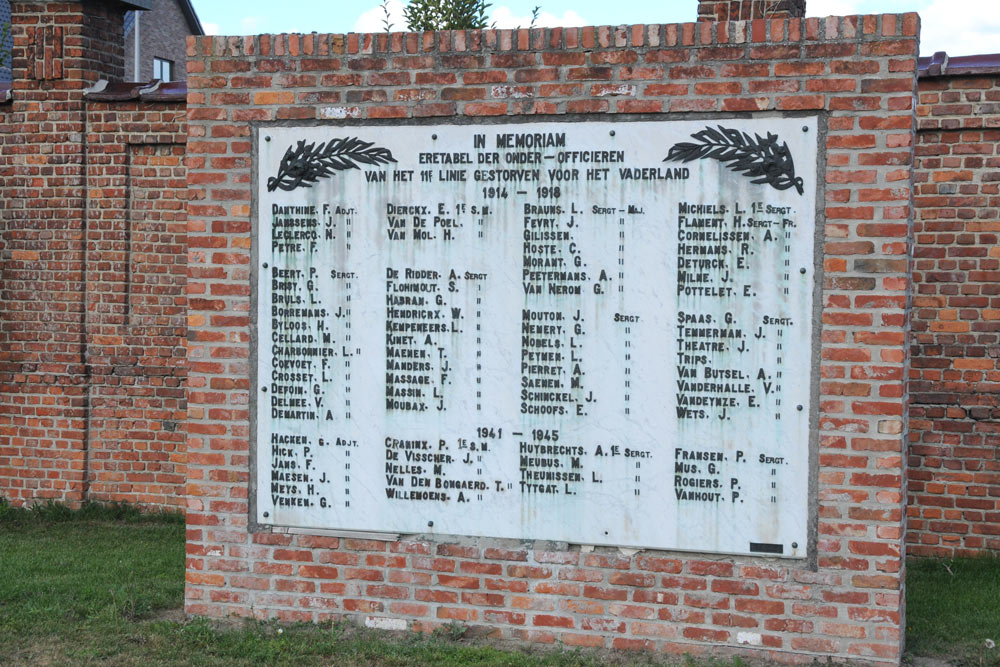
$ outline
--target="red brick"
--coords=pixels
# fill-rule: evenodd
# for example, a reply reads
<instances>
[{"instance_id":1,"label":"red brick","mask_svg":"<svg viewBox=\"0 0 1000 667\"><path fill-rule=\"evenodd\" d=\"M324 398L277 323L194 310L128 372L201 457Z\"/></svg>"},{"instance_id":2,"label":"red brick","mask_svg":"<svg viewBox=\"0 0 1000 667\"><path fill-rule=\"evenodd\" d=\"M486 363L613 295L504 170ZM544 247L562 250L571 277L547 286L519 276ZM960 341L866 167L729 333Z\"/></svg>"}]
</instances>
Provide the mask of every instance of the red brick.
<instances>
[{"instance_id":1,"label":"red brick","mask_svg":"<svg viewBox=\"0 0 1000 667\"><path fill-rule=\"evenodd\" d=\"M573 628L575 627L573 619L569 617L541 614L533 616L532 624L536 626L551 627Z\"/></svg>"},{"instance_id":2,"label":"red brick","mask_svg":"<svg viewBox=\"0 0 1000 667\"><path fill-rule=\"evenodd\" d=\"M995 225L986 214L997 194L985 164L992 139L962 134L963 110L993 87L955 88L946 77L922 77L919 109L911 108L917 17L751 22L746 45L733 24L450 33L192 39L189 114L170 120L165 142L156 130L132 132L143 143L181 146L174 176L191 196L176 254L179 290L168 299L178 308L177 339L157 356L180 362L168 389L178 393L158 424L192 425L136 443L168 443L176 498L189 497L188 611L218 616L274 613L289 620L316 620L319 611L417 618L423 631L454 620L498 627L521 641L697 652L717 643L734 644L737 628L758 628L764 647L819 655L899 658L887 648L898 630L904 474L915 487L910 529L923 540L943 531L955 546L923 543L947 552L992 543L972 530L972 514L989 514L987 486L966 463L989 457L991 406L975 403L989 376L996 295L987 288L998 278ZM680 554L623 556L611 550L503 548L488 539L445 545L432 538L397 542L247 533L250 433L248 397L252 158L247 123L341 115L354 119L576 113L671 113L822 108L828 123L821 347L818 570L793 560L762 564ZM169 104L87 102L89 110L122 115L115 123L149 122ZM17 263L41 262L46 253L5 229L4 290ZM88 313L87 324L107 314L100 289L78 298L66 313ZM70 338L98 347L120 346L131 333L116 327ZM80 500L84 490L78 465L70 478L52 481L45 491ZM907 453L913 475L903 469L903 386L913 395ZM126 145L121 128L87 146L92 155ZM91 189L106 173L81 175L72 159L59 167ZM135 472L136 498L153 496L146 468ZM0 114L0 126L24 99L20 90ZM906 261L910 242L917 246L911 286ZM110 253L95 237L87 261ZM910 192L910 161L920 170L914 194ZM82 128L85 112L61 110ZM103 219L81 215L95 235ZM925 129L910 139L914 112ZM907 321L906 298L911 292L918 301ZM54 441L66 437L54 425L44 437ZM246 57L221 56L241 49L260 51ZM83 444L73 446L74 463L82 461ZM959 471L971 479L936 479ZM13 187L0 179L5 203ZM912 321L908 352L902 331ZM80 374L50 371L75 382ZM86 212L106 212L93 200ZM0 165L10 155L0 142Z\"/></svg>"}]
</instances>

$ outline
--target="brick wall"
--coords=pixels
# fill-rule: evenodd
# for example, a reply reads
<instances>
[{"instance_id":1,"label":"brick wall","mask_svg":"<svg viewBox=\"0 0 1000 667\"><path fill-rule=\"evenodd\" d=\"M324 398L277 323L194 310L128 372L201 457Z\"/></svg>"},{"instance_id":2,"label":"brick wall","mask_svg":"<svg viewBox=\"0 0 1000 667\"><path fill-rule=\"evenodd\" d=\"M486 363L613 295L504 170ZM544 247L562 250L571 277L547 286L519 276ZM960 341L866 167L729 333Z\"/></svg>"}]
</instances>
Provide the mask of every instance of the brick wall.
<instances>
[{"instance_id":1,"label":"brick wall","mask_svg":"<svg viewBox=\"0 0 1000 667\"><path fill-rule=\"evenodd\" d=\"M184 111L179 103L83 102L82 89L100 76L115 78L121 70L120 44L112 44L119 11L97 2L85 13L74 3L14 3L20 16L18 104L0 105L0 175L3 179L2 318L3 409L10 419L0 437L0 494L26 503L43 498L121 500L156 506L180 506L184 471L185 292ZM968 554L997 549L1000 530L995 454L997 442L997 253L1000 83L994 71L987 75L937 75L921 79L918 135L913 363L907 540L910 554ZM565 63L612 65L608 75L631 83L612 97L601 81L570 80L565 68L490 70L481 55L499 50L475 45L471 34L467 44L432 45L427 36L407 38L406 53L388 57L391 65L441 64L440 53L451 52L449 64L476 53L460 81L519 85L507 94L529 96L503 106L504 113L716 109L717 101L695 95L734 81L737 62L701 81L679 51L584 54L568 48ZM411 67L397 86L368 86L362 64L315 72L332 85L308 97L347 117L499 112L494 88L454 87L460 77ZM786 90L792 93L835 84L804 83L793 75L815 71L816 62L765 64L772 79L739 80L739 94ZM73 132L40 133L39 118L26 116L34 107L85 128L86 150ZM518 46L581 43L588 33L556 33L514 33ZM27 156L42 154L59 145L58 176ZM299 113L287 109L262 114L251 106L233 118L284 118ZM429 98L424 106L372 108L372 102ZM700 41L712 28L683 26L677 39ZM734 11L735 2L701 2L700 14ZM839 63L820 69L821 73L864 73L864 66ZM608 45L628 42L606 28L590 39ZM728 109L756 106L756 100L723 100ZM645 47L670 33L646 28ZM257 67L282 69L277 52ZM744 73L763 72L753 57L742 64ZM463 106L451 99L470 95L483 98ZM429 88L435 80L452 89L438 94ZM78 267L99 267L85 280ZM82 247L80 227L87 226L87 251ZM860 169L855 177L871 180L876 175ZM731 45L742 45L745 34L731 37ZM875 246L865 241L856 248L867 252ZM790 105L771 96L767 105ZM748 55L743 45L728 56ZM317 64L292 64L301 71ZM551 52L540 64L556 62Z\"/></svg>"},{"instance_id":2,"label":"brick wall","mask_svg":"<svg viewBox=\"0 0 1000 667\"><path fill-rule=\"evenodd\" d=\"M907 319L917 15L536 30L376 35L297 35L189 39L189 319L187 612L200 615L276 617L285 620L350 619L373 626L428 631L452 620L487 628L496 635L531 642L699 653L715 650L759 651L788 662L826 655L897 663L902 645L904 492L903 446L906 440ZM824 111L827 122L818 480L818 533L812 562L699 556L488 539L409 536L396 541L311 534L248 531L251 202L251 122L303 120L589 114L605 119L619 114L749 111Z\"/></svg>"},{"instance_id":3,"label":"brick wall","mask_svg":"<svg viewBox=\"0 0 1000 667\"><path fill-rule=\"evenodd\" d=\"M186 375L186 228L185 107L184 103L92 102L87 106L88 248L91 269L87 272L87 355L90 368L88 429L89 499L124 501L147 506L178 507L183 505L186 405L183 387Z\"/></svg>"},{"instance_id":4,"label":"brick wall","mask_svg":"<svg viewBox=\"0 0 1000 667\"><path fill-rule=\"evenodd\" d=\"M185 173L182 163L186 130L183 104L146 104L116 109L103 105L88 106L84 91L100 78L119 79L122 72L122 8L117 2L16 3L12 3L14 31L13 102L0 107L0 327L0 495L18 504L50 499L74 504L86 499L125 500L141 504L177 506L184 479L183 453L185 301ZM155 187L156 198L143 197Z\"/></svg>"},{"instance_id":5,"label":"brick wall","mask_svg":"<svg viewBox=\"0 0 1000 667\"><path fill-rule=\"evenodd\" d=\"M908 553L920 555L964 555L1000 549L1000 465L996 454L1000 441L1000 248L1000 78L995 68L986 75L931 76L920 79L917 138L913 334L911 385L911 443L909 451Z\"/></svg>"},{"instance_id":6,"label":"brick wall","mask_svg":"<svg viewBox=\"0 0 1000 667\"><path fill-rule=\"evenodd\" d=\"M102 55L93 38L95 24L106 24L114 30L114 11L100 3L85 13L81 3L16 3L12 3L14 46L13 104L5 111L4 148L9 176L0 181L0 197L4 202L0 335L0 473L7 496L80 500L84 494L86 391L87 370L82 354L84 244L83 239L84 181L83 174L84 88L102 75Z\"/></svg>"}]
</instances>

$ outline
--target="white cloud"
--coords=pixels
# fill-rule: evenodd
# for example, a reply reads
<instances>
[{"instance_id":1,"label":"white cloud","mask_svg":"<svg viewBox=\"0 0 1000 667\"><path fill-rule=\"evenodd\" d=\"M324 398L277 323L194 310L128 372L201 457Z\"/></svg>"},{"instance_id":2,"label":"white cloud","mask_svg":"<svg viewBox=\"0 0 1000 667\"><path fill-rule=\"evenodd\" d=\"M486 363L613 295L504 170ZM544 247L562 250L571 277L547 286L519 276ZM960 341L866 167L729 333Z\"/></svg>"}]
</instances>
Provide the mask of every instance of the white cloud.
<instances>
[{"instance_id":1,"label":"white cloud","mask_svg":"<svg viewBox=\"0 0 1000 667\"><path fill-rule=\"evenodd\" d=\"M220 28L219 24L215 23L207 22L202 22L202 26L205 34L208 35L216 35L220 34Z\"/></svg>"},{"instance_id":2,"label":"white cloud","mask_svg":"<svg viewBox=\"0 0 1000 667\"><path fill-rule=\"evenodd\" d=\"M262 29L266 22L263 17L255 16L246 16L241 19L240 24L240 34L245 35L262 34L267 31Z\"/></svg>"},{"instance_id":3,"label":"white cloud","mask_svg":"<svg viewBox=\"0 0 1000 667\"><path fill-rule=\"evenodd\" d=\"M997 0L962 0L960 8L956 8L955 0L934 0L927 8L920 11L921 21L921 55L930 55L937 51L947 51L949 56L1000 53L1000 12L997 8Z\"/></svg>"},{"instance_id":4,"label":"white cloud","mask_svg":"<svg viewBox=\"0 0 1000 667\"><path fill-rule=\"evenodd\" d=\"M807 0L806 5L806 9L808 16L824 17L827 16L844 16L867 13L870 11L862 8L863 3L859 0Z\"/></svg>"},{"instance_id":5,"label":"white cloud","mask_svg":"<svg viewBox=\"0 0 1000 667\"><path fill-rule=\"evenodd\" d=\"M560 17L549 12L541 11L535 23L535 27L580 26L588 25L587 21L574 10L566 10ZM491 23L495 22L497 29L507 29L520 27L527 28L531 25L532 19L530 14L521 16L515 15L509 7L501 5L495 8L491 17Z\"/></svg>"},{"instance_id":6,"label":"white cloud","mask_svg":"<svg viewBox=\"0 0 1000 667\"><path fill-rule=\"evenodd\" d=\"M383 4L379 5L361 14L351 30L362 33L385 31L386 27L384 22L386 18ZM403 4L401 0L388 0L386 6L389 12L389 22L392 26L392 31L403 31L407 29L403 13Z\"/></svg>"}]
</instances>

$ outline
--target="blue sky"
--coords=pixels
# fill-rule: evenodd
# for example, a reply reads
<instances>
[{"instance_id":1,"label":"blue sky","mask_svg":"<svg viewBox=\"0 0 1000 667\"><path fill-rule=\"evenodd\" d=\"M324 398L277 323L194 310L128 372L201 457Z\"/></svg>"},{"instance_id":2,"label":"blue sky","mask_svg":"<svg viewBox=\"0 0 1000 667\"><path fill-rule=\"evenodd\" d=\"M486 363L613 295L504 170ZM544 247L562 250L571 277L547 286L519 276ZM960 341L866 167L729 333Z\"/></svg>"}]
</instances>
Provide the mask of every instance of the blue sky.
<instances>
[{"instance_id":1,"label":"blue sky","mask_svg":"<svg viewBox=\"0 0 1000 667\"><path fill-rule=\"evenodd\" d=\"M320 2L305 0L239 0L193 0L194 6L208 33L233 35L288 32L364 32L381 30L383 15L379 0L327 0ZM923 21L921 48L922 56L944 49L950 56L1000 52L1000 0L807 0L807 15L817 16L918 11ZM675 23L695 20L697 1L691 0L496 0L490 10L498 27L528 26L533 6L542 5L541 25L611 25L641 23ZM401 14L402 0L388 0L396 30L405 29Z\"/></svg>"}]
</instances>

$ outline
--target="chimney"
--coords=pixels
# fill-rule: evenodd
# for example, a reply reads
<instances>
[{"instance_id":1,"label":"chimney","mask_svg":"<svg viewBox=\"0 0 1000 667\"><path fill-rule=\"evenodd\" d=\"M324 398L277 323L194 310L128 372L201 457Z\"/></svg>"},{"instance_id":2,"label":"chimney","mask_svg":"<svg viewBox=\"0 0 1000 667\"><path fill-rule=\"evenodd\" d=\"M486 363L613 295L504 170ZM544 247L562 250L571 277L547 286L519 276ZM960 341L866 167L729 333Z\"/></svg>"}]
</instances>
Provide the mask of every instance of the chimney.
<instances>
[{"instance_id":1,"label":"chimney","mask_svg":"<svg viewBox=\"0 0 1000 667\"><path fill-rule=\"evenodd\" d=\"M697 21L735 21L740 20L805 17L805 0L699 0Z\"/></svg>"}]
</instances>

